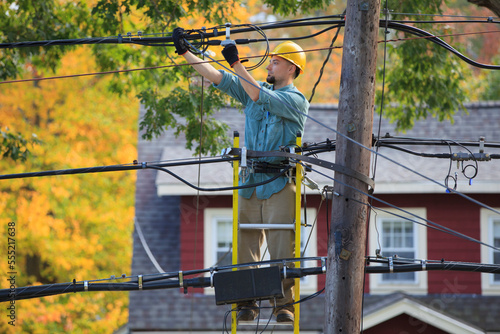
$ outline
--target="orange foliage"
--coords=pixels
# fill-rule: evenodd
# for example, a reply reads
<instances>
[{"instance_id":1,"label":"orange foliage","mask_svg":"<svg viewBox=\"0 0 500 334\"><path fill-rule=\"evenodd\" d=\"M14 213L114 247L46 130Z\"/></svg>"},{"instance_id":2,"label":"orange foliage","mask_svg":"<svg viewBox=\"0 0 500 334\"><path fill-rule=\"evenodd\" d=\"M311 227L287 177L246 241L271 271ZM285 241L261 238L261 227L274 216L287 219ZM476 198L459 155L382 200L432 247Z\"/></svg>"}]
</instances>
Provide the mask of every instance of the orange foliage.
<instances>
[{"instance_id":1,"label":"orange foliage","mask_svg":"<svg viewBox=\"0 0 500 334\"><path fill-rule=\"evenodd\" d=\"M16 222L16 285L20 286L99 279L128 272L131 266L134 192L135 172L117 172L111 173L57 176L0 181L0 224L5 232L8 222ZM132 94L120 98L106 91L108 77L67 79L5 85L0 93L1 126L28 136L35 132L44 143L31 151L36 155L25 162L0 161L2 174L130 163L137 158L136 150L138 102ZM124 292L89 292L16 301L16 327L9 326L7 321L0 321L0 332L7 333L23 332L40 333L67 332L92 333L111 333L127 321L128 294ZM82 46L64 57L58 75L91 72L96 70L90 51ZM8 269L6 255L0 267L0 275L6 278ZM7 253L7 238L0 239L0 254ZM9 281L1 280L0 288L8 288Z\"/></svg>"}]
</instances>

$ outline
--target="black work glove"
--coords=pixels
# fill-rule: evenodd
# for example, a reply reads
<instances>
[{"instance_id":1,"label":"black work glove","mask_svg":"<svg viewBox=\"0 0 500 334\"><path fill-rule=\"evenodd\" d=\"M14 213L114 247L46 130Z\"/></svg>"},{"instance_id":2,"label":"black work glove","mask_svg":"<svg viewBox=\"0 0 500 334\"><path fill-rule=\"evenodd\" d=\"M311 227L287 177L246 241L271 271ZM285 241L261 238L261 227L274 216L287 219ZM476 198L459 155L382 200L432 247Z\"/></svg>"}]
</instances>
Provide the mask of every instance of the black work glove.
<instances>
[{"instance_id":1,"label":"black work glove","mask_svg":"<svg viewBox=\"0 0 500 334\"><path fill-rule=\"evenodd\" d=\"M188 49L187 45L184 39L184 34L185 36L184 29L182 28L179 27L175 28L172 35L177 54L182 55L186 53L187 53Z\"/></svg>"},{"instance_id":2,"label":"black work glove","mask_svg":"<svg viewBox=\"0 0 500 334\"><path fill-rule=\"evenodd\" d=\"M240 61L237 48L235 44L227 44L222 51L222 53L225 59L229 64L232 68L236 62Z\"/></svg>"}]
</instances>

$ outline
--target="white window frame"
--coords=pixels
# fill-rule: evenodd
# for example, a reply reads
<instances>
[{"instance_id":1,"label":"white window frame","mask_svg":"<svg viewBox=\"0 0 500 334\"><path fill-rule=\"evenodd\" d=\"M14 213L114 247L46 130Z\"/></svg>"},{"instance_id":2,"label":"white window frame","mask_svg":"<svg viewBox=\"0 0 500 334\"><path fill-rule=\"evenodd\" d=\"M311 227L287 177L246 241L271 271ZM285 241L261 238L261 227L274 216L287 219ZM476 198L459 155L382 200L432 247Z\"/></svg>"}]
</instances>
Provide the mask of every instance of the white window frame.
<instances>
[{"instance_id":1,"label":"white window frame","mask_svg":"<svg viewBox=\"0 0 500 334\"><path fill-rule=\"evenodd\" d=\"M500 215L497 214L488 209L482 208L480 211L480 231L481 241L489 245L493 245L493 223L496 221L500 221ZM481 287L483 295L500 295L500 282L494 282L492 274L485 273L481 273ZM481 262L488 264L493 264L493 256L494 250L488 247L484 246L480 246L481 252ZM494 208L498 211L500 211L500 208Z\"/></svg>"},{"instance_id":2,"label":"white window frame","mask_svg":"<svg viewBox=\"0 0 500 334\"><path fill-rule=\"evenodd\" d=\"M204 211L204 268L209 268L216 263L216 258L217 248L215 243L217 230L214 227L217 218L232 219L232 208L206 208ZM317 291L317 275L310 275L302 279L301 286L301 294L313 293ZM315 227L312 231L306 252L305 257L317 257L317 223ZM317 212L316 208L306 208L308 225L313 225ZM303 243L305 244L309 235L311 227L306 228L302 227L301 238ZM204 293L213 294L214 292L212 288L206 288ZM301 215L302 222L304 219L304 211L302 208ZM266 241L263 242L262 253L266 247ZM302 266L314 265L307 263L303 263ZM268 260L269 258L268 252L266 256ZM303 232L306 230L307 234Z\"/></svg>"},{"instance_id":3,"label":"white window frame","mask_svg":"<svg viewBox=\"0 0 500 334\"><path fill-rule=\"evenodd\" d=\"M427 229L425 219L427 219L426 208L404 208L402 209L423 219L417 218L400 210L385 207L383 211L378 210L376 214L373 210L370 216L369 237L369 254L374 255L379 247L378 238L382 238L382 221L386 219L391 219L403 217L411 221L418 221L423 224L418 224L413 222L415 242L415 259L427 260ZM415 281L411 283L402 281L391 281L393 282L382 281L382 274L371 274L369 279L370 291L371 294L386 294L398 291L404 291L409 294L427 294L428 286L427 271L415 272ZM382 244L382 239L379 243Z\"/></svg>"}]
</instances>

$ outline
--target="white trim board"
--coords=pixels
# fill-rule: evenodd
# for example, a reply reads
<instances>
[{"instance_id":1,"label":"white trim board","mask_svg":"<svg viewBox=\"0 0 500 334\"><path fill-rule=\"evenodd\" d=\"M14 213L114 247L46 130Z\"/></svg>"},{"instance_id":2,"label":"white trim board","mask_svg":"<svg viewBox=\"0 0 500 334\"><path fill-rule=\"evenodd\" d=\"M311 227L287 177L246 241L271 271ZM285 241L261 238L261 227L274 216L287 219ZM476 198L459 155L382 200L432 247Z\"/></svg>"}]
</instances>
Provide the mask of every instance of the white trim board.
<instances>
[{"instance_id":1,"label":"white trim board","mask_svg":"<svg viewBox=\"0 0 500 334\"><path fill-rule=\"evenodd\" d=\"M371 313L363 317L363 329L365 330L380 324L403 314L407 314L409 316L447 332L457 334L484 334L484 331L464 322L446 315L407 298L404 298L394 303L393 303L388 306Z\"/></svg>"}]
</instances>

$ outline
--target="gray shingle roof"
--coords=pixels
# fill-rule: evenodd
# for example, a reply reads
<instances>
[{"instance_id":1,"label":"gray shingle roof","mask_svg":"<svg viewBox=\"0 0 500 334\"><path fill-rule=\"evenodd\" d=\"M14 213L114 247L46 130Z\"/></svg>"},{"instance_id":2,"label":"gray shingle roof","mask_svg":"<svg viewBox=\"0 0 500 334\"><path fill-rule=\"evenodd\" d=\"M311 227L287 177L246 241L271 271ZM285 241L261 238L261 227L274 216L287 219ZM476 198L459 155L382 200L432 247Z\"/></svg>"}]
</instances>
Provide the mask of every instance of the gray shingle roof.
<instances>
[{"instance_id":1,"label":"gray shingle roof","mask_svg":"<svg viewBox=\"0 0 500 334\"><path fill-rule=\"evenodd\" d=\"M484 136L487 142L500 142L500 132L498 128L500 121L500 102L470 104L466 106L468 113L461 111L457 113L453 124L448 121L440 122L435 119L417 121L413 129L402 135L411 137L445 139L459 141L478 141L480 136ZM375 192L386 193L445 192L444 188L382 157L377 160ZM443 184L450 167L450 159L424 158L387 148L381 148L379 152L383 155L426 176ZM499 159L487 162L480 162L477 176L473 181L472 186L468 186L468 181L457 168L456 161L452 164L451 174L458 173L458 190L463 192L480 193L500 192L500 166ZM326 105L312 105L308 113L312 119L307 120L303 142L317 142L336 138L335 132L322 125L335 129L338 110L336 106ZM231 184L231 169L228 163L205 165L201 167L201 185L205 187L227 186ZM163 172L155 179L160 194L195 194L193 190ZM176 139L168 142L163 151L162 160L170 160L176 158L190 158L193 154L185 149L183 139ZM242 139L244 135L244 116L235 109L230 108L217 114L217 118L226 121L231 126L231 136L233 130L238 130ZM417 152L436 153L449 153L449 146L406 146L412 150ZM198 166L178 168L179 175L188 180L198 180ZM381 134L401 135L395 132L395 126L382 118L381 125ZM332 180L316 173L309 173L309 176L322 185L331 185ZM321 153L318 158L334 162L335 153ZM375 116L374 132L378 132L379 117ZM317 168L322 172L333 177L333 171ZM467 152L464 148L453 147L453 152ZM486 149L487 153L500 153L500 149ZM478 148L470 148L472 152L477 152Z\"/></svg>"}]
</instances>

